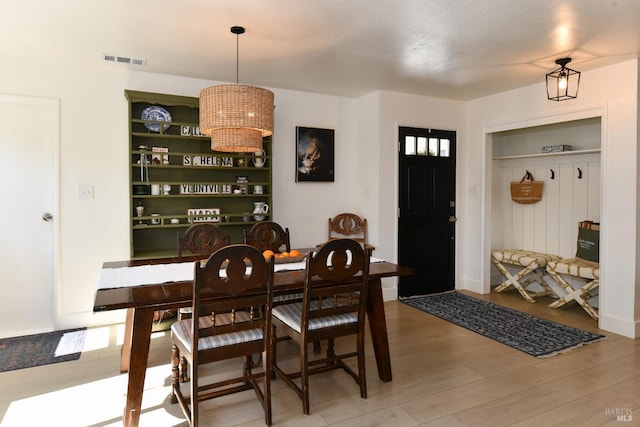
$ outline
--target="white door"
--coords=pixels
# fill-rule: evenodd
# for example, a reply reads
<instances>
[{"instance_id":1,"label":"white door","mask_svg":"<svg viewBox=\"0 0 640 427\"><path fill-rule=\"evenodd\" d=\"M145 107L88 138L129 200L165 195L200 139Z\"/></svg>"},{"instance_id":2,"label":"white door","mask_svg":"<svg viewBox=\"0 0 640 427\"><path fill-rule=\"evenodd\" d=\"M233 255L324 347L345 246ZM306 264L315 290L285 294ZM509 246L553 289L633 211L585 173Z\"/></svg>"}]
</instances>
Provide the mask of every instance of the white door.
<instances>
[{"instance_id":1,"label":"white door","mask_svg":"<svg viewBox=\"0 0 640 427\"><path fill-rule=\"evenodd\" d=\"M2 225L2 237L0 241L0 283L2 288L0 338L55 330L57 314L56 269L57 244L58 157L59 147L59 100L0 94L0 204L0 221Z\"/></svg>"}]
</instances>

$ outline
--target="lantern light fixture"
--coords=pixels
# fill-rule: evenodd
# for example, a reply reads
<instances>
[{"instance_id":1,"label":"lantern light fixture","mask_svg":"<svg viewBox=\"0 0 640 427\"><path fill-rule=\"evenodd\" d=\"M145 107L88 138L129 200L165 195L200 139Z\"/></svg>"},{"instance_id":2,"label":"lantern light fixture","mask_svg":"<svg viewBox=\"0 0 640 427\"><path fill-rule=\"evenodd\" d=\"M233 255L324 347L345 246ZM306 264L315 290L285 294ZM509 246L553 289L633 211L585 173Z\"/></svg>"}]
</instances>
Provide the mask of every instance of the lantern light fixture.
<instances>
[{"instance_id":1,"label":"lantern light fixture","mask_svg":"<svg viewBox=\"0 0 640 427\"><path fill-rule=\"evenodd\" d=\"M549 100L558 101L573 99L577 98L581 72L565 67L573 59L569 58L560 58L554 62L561 67L547 74L546 75L547 96Z\"/></svg>"}]
</instances>

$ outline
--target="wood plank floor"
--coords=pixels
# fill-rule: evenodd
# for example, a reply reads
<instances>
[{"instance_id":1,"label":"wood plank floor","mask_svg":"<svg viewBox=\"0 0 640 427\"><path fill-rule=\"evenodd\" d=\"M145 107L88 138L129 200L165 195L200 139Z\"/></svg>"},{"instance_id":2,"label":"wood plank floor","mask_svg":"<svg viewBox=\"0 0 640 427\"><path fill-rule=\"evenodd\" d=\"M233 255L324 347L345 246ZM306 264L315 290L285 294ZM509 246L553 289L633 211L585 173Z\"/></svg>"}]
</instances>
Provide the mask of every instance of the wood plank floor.
<instances>
[{"instance_id":1,"label":"wood plank floor","mask_svg":"<svg viewBox=\"0 0 640 427\"><path fill-rule=\"evenodd\" d=\"M344 372L336 371L311 379L311 414L304 417L298 396L281 381L273 381L273 420L275 426L492 426L601 426L640 425L640 342L605 332L607 340L546 359L535 358L395 301L385 303L394 377L391 383L383 383L378 379L372 349L368 347L367 364L368 399L360 399L357 385ZM121 426L127 376L118 372L122 325L90 329L80 360L0 374L0 423L3 427L42 426L86 427ZM168 334L162 332L153 334L149 366L145 386L141 426L187 426L178 407L168 402L170 375ZM203 403L203 426L263 426L263 412L252 391ZM557 310L548 309L544 300L529 305L516 293L497 294L472 295L582 329L598 332L597 325L580 307L572 306ZM291 364L297 363L294 343L281 343L278 356ZM616 415L630 416L632 421L616 421ZM218 370L222 371L237 366L226 362Z\"/></svg>"}]
</instances>

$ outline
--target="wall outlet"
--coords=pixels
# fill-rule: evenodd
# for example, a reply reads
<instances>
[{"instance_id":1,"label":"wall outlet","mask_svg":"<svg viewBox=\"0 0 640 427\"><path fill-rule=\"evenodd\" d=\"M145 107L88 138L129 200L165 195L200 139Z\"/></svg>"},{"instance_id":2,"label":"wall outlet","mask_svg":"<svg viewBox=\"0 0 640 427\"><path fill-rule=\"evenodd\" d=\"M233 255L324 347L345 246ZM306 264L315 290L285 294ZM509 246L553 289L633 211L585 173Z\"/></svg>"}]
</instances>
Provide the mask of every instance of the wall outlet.
<instances>
[{"instance_id":1,"label":"wall outlet","mask_svg":"<svg viewBox=\"0 0 640 427\"><path fill-rule=\"evenodd\" d=\"M93 199L94 197L94 188L93 184L79 184L77 188L77 198L82 199Z\"/></svg>"}]
</instances>

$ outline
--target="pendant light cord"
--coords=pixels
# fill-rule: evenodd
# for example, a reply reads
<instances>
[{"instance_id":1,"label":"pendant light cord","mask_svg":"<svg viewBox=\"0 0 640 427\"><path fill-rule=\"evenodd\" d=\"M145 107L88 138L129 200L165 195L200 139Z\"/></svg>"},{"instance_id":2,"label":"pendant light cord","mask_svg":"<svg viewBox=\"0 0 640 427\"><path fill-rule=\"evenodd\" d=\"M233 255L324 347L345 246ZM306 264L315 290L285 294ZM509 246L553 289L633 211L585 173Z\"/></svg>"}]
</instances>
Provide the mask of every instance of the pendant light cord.
<instances>
[{"instance_id":1,"label":"pendant light cord","mask_svg":"<svg viewBox=\"0 0 640 427\"><path fill-rule=\"evenodd\" d=\"M234 26L230 29L233 34L236 34L236 84L240 83L239 82L239 35L244 33L245 31L244 27L238 26Z\"/></svg>"},{"instance_id":2,"label":"pendant light cord","mask_svg":"<svg viewBox=\"0 0 640 427\"><path fill-rule=\"evenodd\" d=\"M236 84L240 83L239 82L239 34L236 34L237 43L236 52Z\"/></svg>"}]
</instances>

